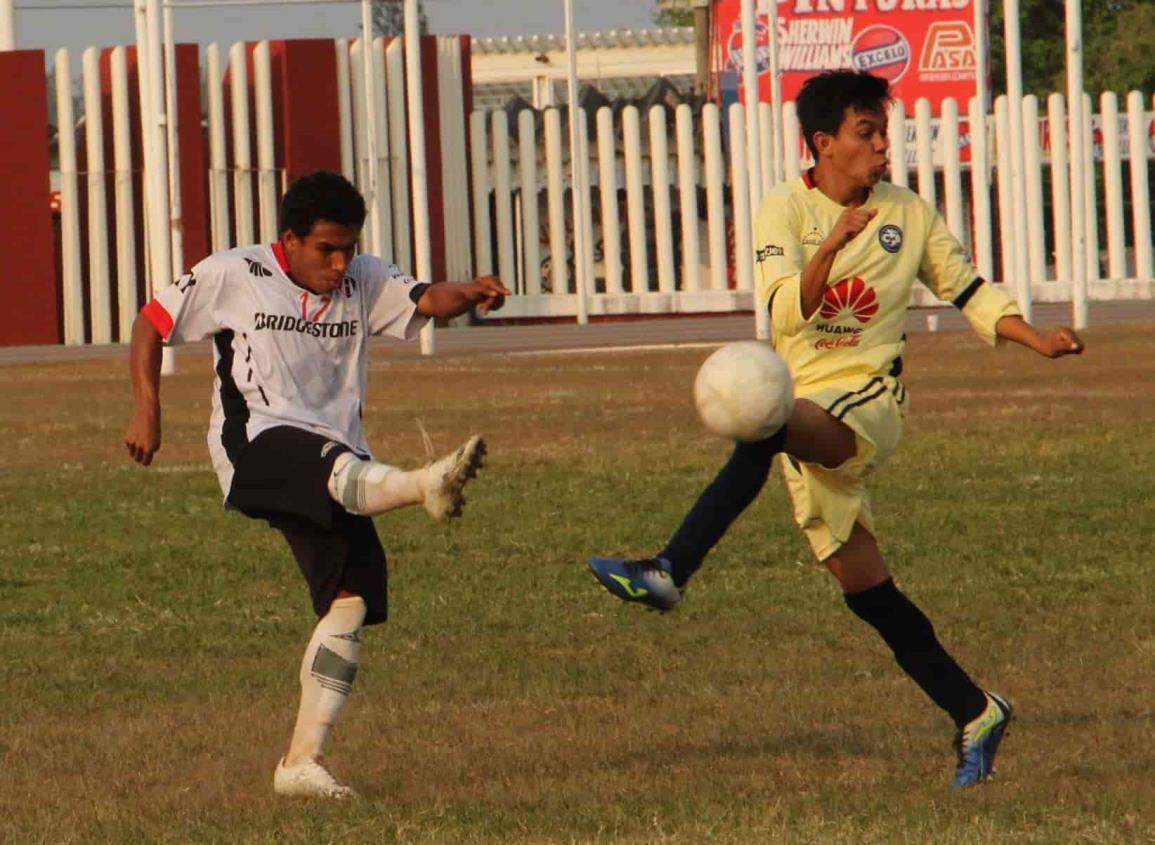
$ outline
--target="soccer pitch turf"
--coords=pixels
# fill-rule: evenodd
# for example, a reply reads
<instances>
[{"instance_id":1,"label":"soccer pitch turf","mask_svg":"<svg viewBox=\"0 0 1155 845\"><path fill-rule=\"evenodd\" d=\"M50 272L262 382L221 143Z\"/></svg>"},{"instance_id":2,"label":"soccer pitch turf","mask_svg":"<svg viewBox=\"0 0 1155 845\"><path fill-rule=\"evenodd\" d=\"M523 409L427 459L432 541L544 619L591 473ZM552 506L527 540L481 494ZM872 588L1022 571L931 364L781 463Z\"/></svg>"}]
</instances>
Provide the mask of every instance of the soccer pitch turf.
<instances>
[{"instance_id":1,"label":"soccer pitch turf","mask_svg":"<svg viewBox=\"0 0 1155 845\"><path fill-rule=\"evenodd\" d=\"M185 354L163 385L164 445L152 469L132 467L121 444L131 396L122 358L0 366L0 430L6 450L0 477L0 843L956 843L1149 842L1155 839L1155 590L1152 585L1155 383L1150 326L1105 326L1088 330L1085 356L1050 363L1020 349L988 350L970 333L913 334L906 358L912 406L902 446L871 484L879 536L897 580L934 621L940 637L978 681L1013 699L1017 712L990 786L950 793L952 726L898 670L882 643L844 608L831 578L810 562L777 474L700 572L678 611L662 616L616 602L589 578L584 561L591 553L647 554L662 542L728 452L696 422L688 388L706 349L431 359L376 357L364 420L377 457L407 467L423 461L418 417L443 451L479 430L490 440L490 465L470 487L463 520L433 525L419 508L377 520L390 560L391 622L365 632L358 682L329 754L333 765L364 797L341 805L275 799L270 777L293 724L298 661L313 624L305 589L282 539L263 525L223 511L204 445L212 379L207 354Z\"/></svg>"}]
</instances>

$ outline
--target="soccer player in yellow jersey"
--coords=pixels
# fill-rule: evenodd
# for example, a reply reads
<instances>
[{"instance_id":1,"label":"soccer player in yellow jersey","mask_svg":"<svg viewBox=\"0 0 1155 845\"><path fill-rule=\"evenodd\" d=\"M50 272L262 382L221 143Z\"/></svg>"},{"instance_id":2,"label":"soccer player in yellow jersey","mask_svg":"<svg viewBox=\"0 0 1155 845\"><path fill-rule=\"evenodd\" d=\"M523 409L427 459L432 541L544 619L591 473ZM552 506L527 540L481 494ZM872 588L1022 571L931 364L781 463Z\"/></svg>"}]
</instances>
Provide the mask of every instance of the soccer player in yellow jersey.
<instances>
[{"instance_id":1,"label":"soccer player in yellow jersey","mask_svg":"<svg viewBox=\"0 0 1155 845\"><path fill-rule=\"evenodd\" d=\"M773 458L778 454L798 522L817 557L840 583L848 609L879 632L903 670L957 723L955 784L957 788L985 781L1012 710L1004 699L977 686L944 649L926 615L894 585L878 547L864 478L890 455L900 439L907 394L901 380L906 310L916 278L960 310L977 333L992 346L1006 338L1051 359L1082 352L1082 342L1069 327L1041 332L1026 322L1008 296L983 280L935 209L909 190L881 181L887 169L889 83L869 74L843 70L816 75L805 83L795 103L803 134L817 165L804 176L768 193L755 225L758 298L770 311L776 351L785 358L795 380L796 406L785 426L764 442L737 445L730 459L695 504L664 550L647 560L592 559L590 565L599 581L618 597L668 611L682 599L680 591L736 517L753 501L766 481Z\"/></svg>"}]
</instances>

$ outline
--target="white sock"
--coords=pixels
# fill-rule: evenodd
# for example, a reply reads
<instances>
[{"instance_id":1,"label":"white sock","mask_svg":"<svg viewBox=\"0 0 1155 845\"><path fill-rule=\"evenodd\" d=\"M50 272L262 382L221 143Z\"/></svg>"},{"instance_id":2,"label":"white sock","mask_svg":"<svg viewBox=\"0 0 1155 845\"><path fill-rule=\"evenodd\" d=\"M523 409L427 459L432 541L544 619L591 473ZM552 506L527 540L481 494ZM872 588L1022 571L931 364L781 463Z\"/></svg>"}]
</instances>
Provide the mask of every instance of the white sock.
<instances>
[{"instance_id":1,"label":"white sock","mask_svg":"<svg viewBox=\"0 0 1155 845\"><path fill-rule=\"evenodd\" d=\"M373 516L401 507L422 503L424 499L424 470L404 471L389 465L360 459L347 451L337 458L328 482L329 495L350 512L359 515Z\"/></svg>"},{"instance_id":2,"label":"white sock","mask_svg":"<svg viewBox=\"0 0 1155 845\"><path fill-rule=\"evenodd\" d=\"M297 765L314 756L323 755L330 732L340 717L355 678L360 641L359 634L367 609L364 601L359 595L336 599L332 604L329 613L318 622L303 658L300 671L301 699L295 729L285 761L286 766Z\"/></svg>"}]
</instances>

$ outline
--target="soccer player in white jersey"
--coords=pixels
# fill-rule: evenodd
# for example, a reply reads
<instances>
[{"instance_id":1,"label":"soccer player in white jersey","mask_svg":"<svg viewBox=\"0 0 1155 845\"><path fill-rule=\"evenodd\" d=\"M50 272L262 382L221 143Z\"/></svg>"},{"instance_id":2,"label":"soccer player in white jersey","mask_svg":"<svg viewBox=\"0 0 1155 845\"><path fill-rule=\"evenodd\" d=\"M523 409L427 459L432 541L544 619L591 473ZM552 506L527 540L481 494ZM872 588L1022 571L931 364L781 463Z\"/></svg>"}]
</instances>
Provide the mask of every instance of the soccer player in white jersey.
<instances>
[{"instance_id":1,"label":"soccer player in white jersey","mask_svg":"<svg viewBox=\"0 0 1155 845\"><path fill-rule=\"evenodd\" d=\"M344 798L354 793L332 775L323 761L328 736L341 713L356 676L361 627L384 622L387 615L386 558L370 517L400 507L420 504L437 520L461 515L463 487L481 465L486 445L476 434L452 454L413 472L374 461L363 434L361 419L367 383L367 342L372 334L412 340L430 318L458 316L475 307L481 312L500 307L509 291L493 276L462 283L423 284L376 257L354 254L366 213L364 200L347 179L319 171L296 181L282 199L277 243L236 248L209 256L148 303L134 322L130 358L135 407L124 441L132 458L147 467L161 445L160 368L162 345L212 338L216 373L208 446L227 507L266 521L284 535L308 584L318 621L300 667L301 698L292 740L273 777L276 793Z\"/></svg>"},{"instance_id":2,"label":"soccer player in white jersey","mask_svg":"<svg viewBox=\"0 0 1155 845\"><path fill-rule=\"evenodd\" d=\"M927 616L894 585L879 549L863 478L885 461L900 440L908 393L900 380L906 311L915 279L958 308L985 342L1014 341L1050 359L1082 352L1082 342L1068 327L1041 332L1024 321L1012 300L982 279L935 209L909 190L881 181L887 167L888 82L865 73L834 70L806 81L795 103L803 134L817 165L802 178L778 186L767 195L756 221L758 303L770 311L775 348L785 359L795 379L796 407L784 427L764 442L738 445L724 467L702 494L666 547L652 559L633 561L596 557L589 563L600 583L620 598L668 611L680 601L682 588L732 522L758 495L778 454L796 517L816 556L839 581L848 609L879 632L900 666L957 725L954 787L985 781L1012 710L1006 700L977 686L942 647Z\"/></svg>"}]
</instances>

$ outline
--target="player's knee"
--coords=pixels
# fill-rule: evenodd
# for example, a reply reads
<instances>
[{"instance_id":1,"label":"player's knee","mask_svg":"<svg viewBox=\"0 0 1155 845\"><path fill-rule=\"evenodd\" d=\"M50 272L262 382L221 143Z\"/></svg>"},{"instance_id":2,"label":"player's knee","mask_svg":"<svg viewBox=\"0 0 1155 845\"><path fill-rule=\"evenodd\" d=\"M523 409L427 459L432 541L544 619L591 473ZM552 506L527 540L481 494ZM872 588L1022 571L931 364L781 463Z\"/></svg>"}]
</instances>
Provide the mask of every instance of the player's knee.
<instances>
[{"instance_id":1,"label":"player's knee","mask_svg":"<svg viewBox=\"0 0 1155 845\"><path fill-rule=\"evenodd\" d=\"M331 498L350 512L355 514L359 512L363 479L368 467L368 462L359 459L351 453L347 452L337 457L328 480L328 490Z\"/></svg>"},{"instance_id":2,"label":"player's knee","mask_svg":"<svg viewBox=\"0 0 1155 845\"><path fill-rule=\"evenodd\" d=\"M399 471L394 467L376 462L359 459L351 453L344 453L336 459L328 481L328 490L330 497L352 514L366 516L375 515L382 510L373 499L372 491L375 486L379 486L386 475Z\"/></svg>"},{"instance_id":3,"label":"player's knee","mask_svg":"<svg viewBox=\"0 0 1155 845\"><path fill-rule=\"evenodd\" d=\"M352 593L342 592L331 604L326 619L330 619L337 627L361 628L367 611L367 605L362 596Z\"/></svg>"}]
</instances>

